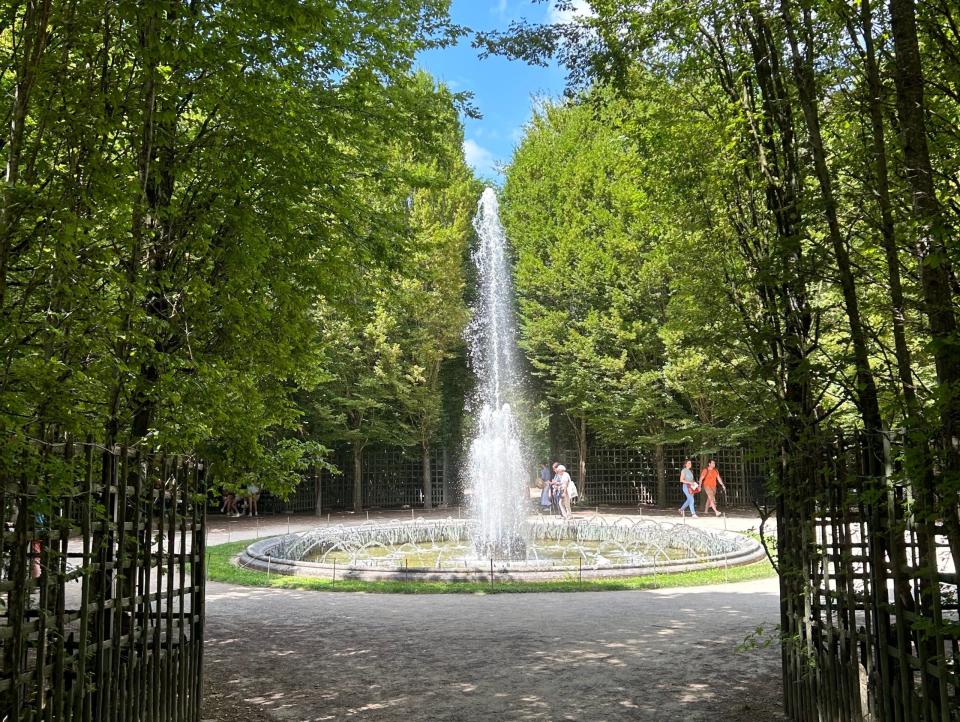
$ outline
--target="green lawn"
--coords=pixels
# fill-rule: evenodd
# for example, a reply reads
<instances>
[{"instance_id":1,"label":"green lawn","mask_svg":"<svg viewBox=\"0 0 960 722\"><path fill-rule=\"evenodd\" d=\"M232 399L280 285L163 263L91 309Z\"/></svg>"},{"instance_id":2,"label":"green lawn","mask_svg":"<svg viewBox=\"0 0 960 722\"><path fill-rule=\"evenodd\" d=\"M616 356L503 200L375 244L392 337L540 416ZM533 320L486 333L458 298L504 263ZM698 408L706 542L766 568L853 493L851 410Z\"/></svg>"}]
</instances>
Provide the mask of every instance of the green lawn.
<instances>
[{"instance_id":1,"label":"green lawn","mask_svg":"<svg viewBox=\"0 0 960 722\"><path fill-rule=\"evenodd\" d=\"M268 574L236 566L232 560L253 540L246 540L209 547L207 551L208 580L248 586L351 592L382 593L421 593L432 594L455 593L512 593L600 591L627 590L693 586L753 580L773 576L775 572L767 560L743 566L666 574L578 581L575 577L569 580L534 582L482 582L392 581L375 582L351 580L336 580Z\"/></svg>"}]
</instances>

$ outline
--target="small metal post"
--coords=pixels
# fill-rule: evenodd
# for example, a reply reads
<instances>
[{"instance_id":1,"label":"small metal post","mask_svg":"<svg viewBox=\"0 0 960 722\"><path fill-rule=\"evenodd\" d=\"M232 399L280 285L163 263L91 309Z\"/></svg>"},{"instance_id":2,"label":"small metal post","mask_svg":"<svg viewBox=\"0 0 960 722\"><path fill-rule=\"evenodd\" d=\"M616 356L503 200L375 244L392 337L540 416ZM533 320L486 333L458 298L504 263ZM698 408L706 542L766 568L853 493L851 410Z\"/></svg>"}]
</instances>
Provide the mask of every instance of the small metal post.
<instances>
[{"instance_id":1,"label":"small metal post","mask_svg":"<svg viewBox=\"0 0 960 722\"><path fill-rule=\"evenodd\" d=\"M494 563L492 558L490 558L490 584L492 585L494 581L494 574L493 565Z\"/></svg>"},{"instance_id":2,"label":"small metal post","mask_svg":"<svg viewBox=\"0 0 960 722\"><path fill-rule=\"evenodd\" d=\"M257 519L256 534L256 538L259 539L260 533L260 519L258 515Z\"/></svg>"},{"instance_id":3,"label":"small metal post","mask_svg":"<svg viewBox=\"0 0 960 722\"><path fill-rule=\"evenodd\" d=\"M228 537L227 542L230 543L231 539L231 531L232 533L231 526L233 525L228 522L228 527L227 531Z\"/></svg>"},{"instance_id":4,"label":"small metal post","mask_svg":"<svg viewBox=\"0 0 960 722\"><path fill-rule=\"evenodd\" d=\"M330 524L331 520L331 515L328 511L327 517L328 525Z\"/></svg>"},{"instance_id":5,"label":"small metal post","mask_svg":"<svg viewBox=\"0 0 960 722\"><path fill-rule=\"evenodd\" d=\"M291 516L287 515L287 533L289 536L290 532L290 517Z\"/></svg>"},{"instance_id":6,"label":"small metal post","mask_svg":"<svg viewBox=\"0 0 960 722\"><path fill-rule=\"evenodd\" d=\"M332 581L332 585L335 585L336 579L336 559L334 559L333 562L333 570Z\"/></svg>"},{"instance_id":7,"label":"small metal post","mask_svg":"<svg viewBox=\"0 0 960 722\"><path fill-rule=\"evenodd\" d=\"M369 521L369 510L367 510L366 513L366 520Z\"/></svg>"},{"instance_id":8,"label":"small metal post","mask_svg":"<svg viewBox=\"0 0 960 722\"><path fill-rule=\"evenodd\" d=\"M458 521L461 517L461 507L458 505L457 509L458 513Z\"/></svg>"},{"instance_id":9,"label":"small metal post","mask_svg":"<svg viewBox=\"0 0 960 722\"><path fill-rule=\"evenodd\" d=\"M723 519L724 527L725 532L727 529L727 516L725 511L721 515Z\"/></svg>"},{"instance_id":10,"label":"small metal post","mask_svg":"<svg viewBox=\"0 0 960 722\"><path fill-rule=\"evenodd\" d=\"M412 521L415 520L415 512L414 508L411 507L411 519Z\"/></svg>"},{"instance_id":11,"label":"small metal post","mask_svg":"<svg viewBox=\"0 0 960 722\"><path fill-rule=\"evenodd\" d=\"M578 567L579 583L582 587L582 561L583 559L581 555L578 559L579 564Z\"/></svg>"}]
</instances>

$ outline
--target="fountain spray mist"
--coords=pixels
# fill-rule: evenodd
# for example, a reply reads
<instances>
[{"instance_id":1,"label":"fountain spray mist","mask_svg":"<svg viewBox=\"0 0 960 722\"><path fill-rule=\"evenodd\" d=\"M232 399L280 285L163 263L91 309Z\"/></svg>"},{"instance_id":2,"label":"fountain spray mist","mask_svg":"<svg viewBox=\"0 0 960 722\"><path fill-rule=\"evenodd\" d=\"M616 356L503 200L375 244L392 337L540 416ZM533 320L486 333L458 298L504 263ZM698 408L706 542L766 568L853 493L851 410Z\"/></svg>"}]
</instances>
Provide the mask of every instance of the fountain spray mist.
<instances>
[{"instance_id":1,"label":"fountain spray mist","mask_svg":"<svg viewBox=\"0 0 960 722\"><path fill-rule=\"evenodd\" d=\"M474 409L478 410L477 427L468 453L468 484L473 488L472 513L477 522L474 543L478 556L493 558L525 558L524 524L528 502L526 457L510 402L518 398L515 327L512 304L512 283L506 248L506 236L499 218L498 200L492 188L486 188L481 197L473 223L479 242L473 256L478 272L479 295L473 320L468 330L471 365L478 379L478 389Z\"/></svg>"}]
</instances>

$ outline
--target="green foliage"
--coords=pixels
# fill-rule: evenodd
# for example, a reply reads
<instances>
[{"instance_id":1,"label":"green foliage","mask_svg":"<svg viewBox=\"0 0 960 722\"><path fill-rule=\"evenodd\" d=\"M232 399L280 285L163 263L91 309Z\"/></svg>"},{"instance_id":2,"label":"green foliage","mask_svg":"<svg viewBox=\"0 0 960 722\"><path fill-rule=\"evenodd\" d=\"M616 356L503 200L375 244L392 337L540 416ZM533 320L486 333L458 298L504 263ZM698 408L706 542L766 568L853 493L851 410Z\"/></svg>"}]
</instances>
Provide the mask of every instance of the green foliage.
<instances>
[{"instance_id":1,"label":"green foliage","mask_svg":"<svg viewBox=\"0 0 960 722\"><path fill-rule=\"evenodd\" d=\"M432 300L457 296L464 195L473 192L463 163L457 109L466 101L411 70L418 51L447 43L463 31L449 23L447 0L258 3L166 2L140 4L82 1L65 4L2 4L0 88L5 99L7 176L0 203L0 429L6 438L0 469L6 478L35 454L35 444L90 436L99 442L132 444L170 453L196 453L210 462L216 480L235 486L255 477L263 488L285 495L305 466L321 463L334 437L306 434L312 405L303 400L336 380L351 390L351 408L386 406L430 380L432 358L404 357L411 318L395 311L424 315ZM456 335L464 310L453 302L443 332ZM436 417L434 397L410 403ZM422 349L440 320L418 338ZM352 372L368 369L354 388ZM420 265L406 265L412 248ZM413 221L406 198L415 197ZM434 290L437 277L451 286Z\"/></svg>"},{"instance_id":2,"label":"green foliage","mask_svg":"<svg viewBox=\"0 0 960 722\"><path fill-rule=\"evenodd\" d=\"M696 177L705 172L694 160L717 148L704 127L669 100L678 93L675 85L640 78L632 102L599 89L573 103L546 105L533 119L508 171L503 200L505 223L516 251L516 278L520 309L522 344L550 402L568 412L585 416L594 432L612 441L628 444L646 436L661 440L693 437L707 443L746 433L767 417L760 404L744 406L742 397L754 397L755 364L739 340L736 315L726 296L725 280L730 271L730 250L718 233L705 233L700 222L706 210Z\"/></svg>"}]
</instances>

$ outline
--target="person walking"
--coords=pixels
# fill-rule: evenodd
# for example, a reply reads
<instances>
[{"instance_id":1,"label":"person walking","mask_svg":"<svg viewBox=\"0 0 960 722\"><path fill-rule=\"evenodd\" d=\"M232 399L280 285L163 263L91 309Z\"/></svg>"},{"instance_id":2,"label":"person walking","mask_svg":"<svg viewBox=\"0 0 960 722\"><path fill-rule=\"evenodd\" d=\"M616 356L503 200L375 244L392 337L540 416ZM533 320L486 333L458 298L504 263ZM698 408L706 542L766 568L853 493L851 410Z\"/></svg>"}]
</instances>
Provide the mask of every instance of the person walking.
<instances>
[{"instance_id":1,"label":"person walking","mask_svg":"<svg viewBox=\"0 0 960 722\"><path fill-rule=\"evenodd\" d=\"M710 459L706 468L701 471L699 481L700 485L705 493L705 500L703 510L704 515L712 507L716 516L720 516L716 503L716 487L718 482L725 492L725 485L716 467L716 463L714 459Z\"/></svg>"},{"instance_id":2,"label":"person walking","mask_svg":"<svg viewBox=\"0 0 960 722\"><path fill-rule=\"evenodd\" d=\"M698 518L696 508L694 494L699 488L692 471L692 460L686 459L680 474L680 482L682 486L682 490L686 498L684 502L678 510L681 516L684 516L686 508L689 507L692 518Z\"/></svg>"},{"instance_id":3,"label":"person walking","mask_svg":"<svg viewBox=\"0 0 960 722\"><path fill-rule=\"evenodd\" d=\"M560 474L558 470L560 466L560 462L553 462L552 467L553 474L550 481L551 495L551 514L558 515L562 514L560 503Z\"/></svg>"},{"instance_id":4,"label":"person walking","mask_svg":"<svg viewBox=\"0 0 960 722\"><path fill-rule=\"evenodd\" d=\"M559 503L562 518L568 518L572 515L570 491L572 480L564 465L557 466L559 490Z\"/></svg>"},{"instance_id":5,"label":"person walking","mask_svg":"<svg viewBox=\"0 0 960 722\"><path fill-rule=\"evenodd\" d=\"M541 513L546 513L548 509L552 512L553 507L552 480L552 474L548 462L543 461L539 473L540 485L541 489L540 500Z\"/></svg>"}]
</instances>

